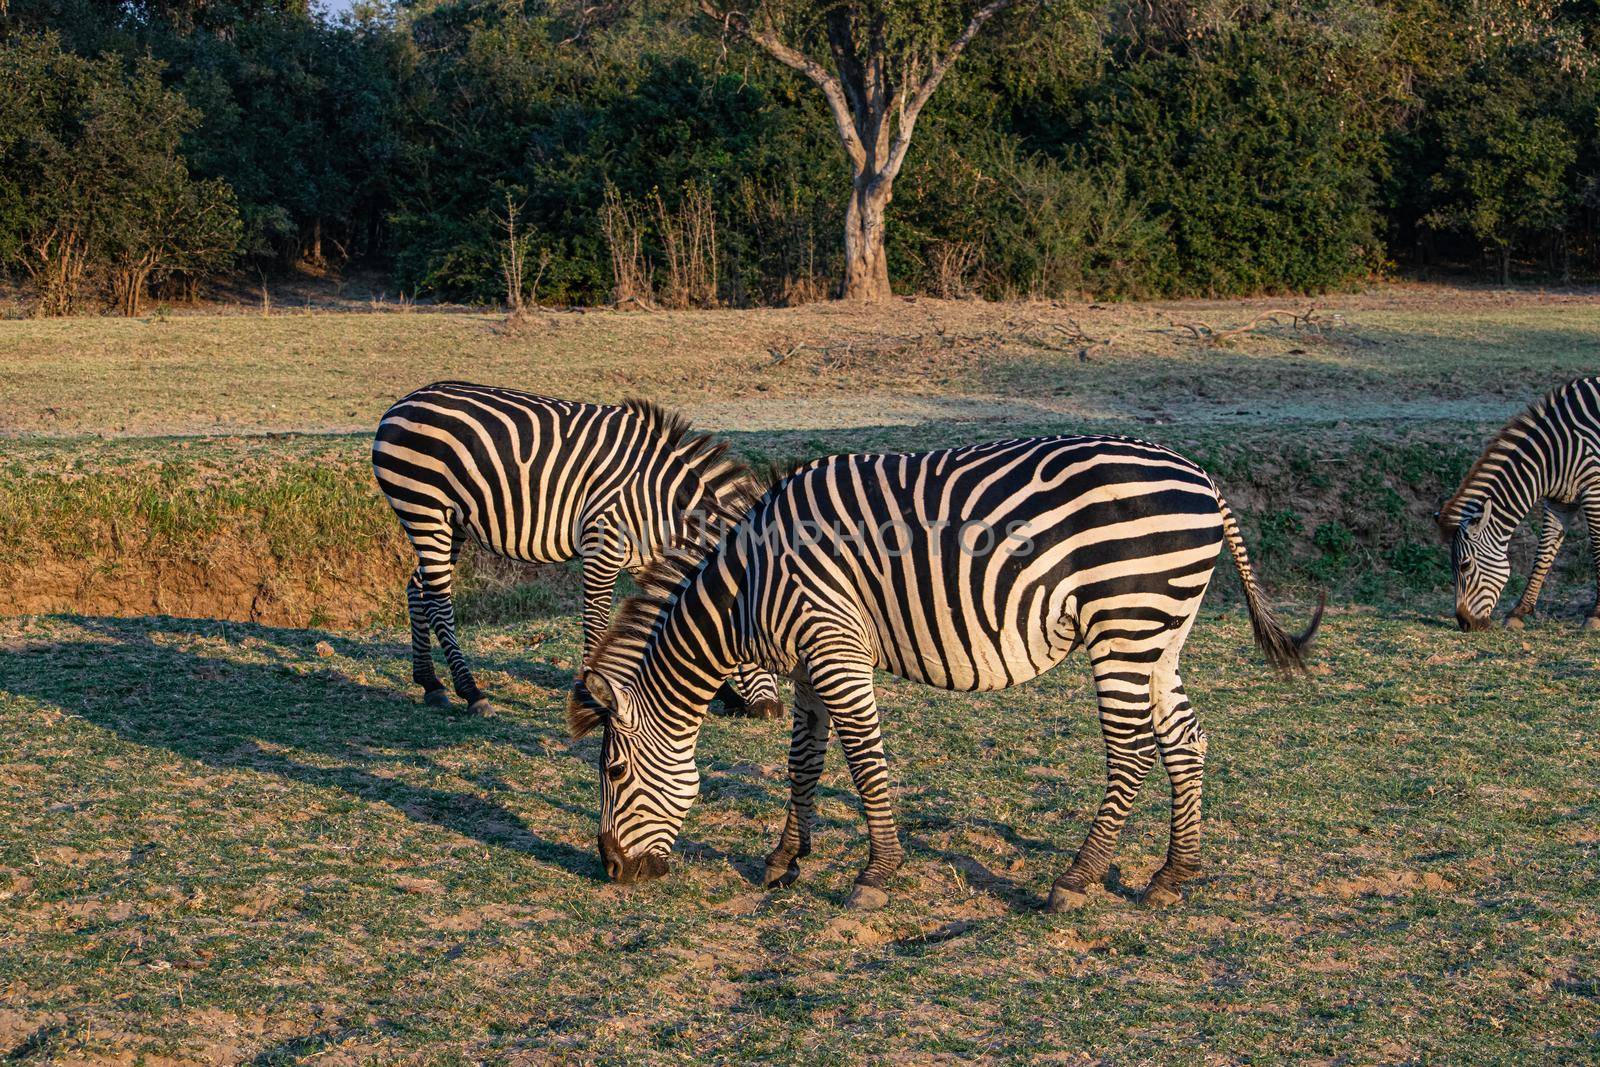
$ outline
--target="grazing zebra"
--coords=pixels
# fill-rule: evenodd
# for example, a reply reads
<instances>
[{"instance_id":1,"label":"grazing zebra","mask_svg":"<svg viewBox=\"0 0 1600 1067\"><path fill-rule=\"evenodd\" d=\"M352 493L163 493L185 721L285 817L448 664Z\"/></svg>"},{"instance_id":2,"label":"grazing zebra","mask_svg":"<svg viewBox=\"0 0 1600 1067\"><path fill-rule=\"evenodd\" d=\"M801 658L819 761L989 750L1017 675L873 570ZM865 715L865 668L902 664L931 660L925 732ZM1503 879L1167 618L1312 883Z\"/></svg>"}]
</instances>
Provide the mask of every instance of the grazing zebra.
<instances>
[{"instance_id":1,"label":"grazing zebra","mask_svg":"<svg viewBox=\"0 0 1600 1067\"><path fill-rule=\"evenodd\" d=\"M1508 547L1514 531L1536 504L1542 506L1542 526L1538 551L1526 590L1506 621L1517 628L1533 609L1565 535L1563 519L1581 511L1586 523L1597 583L1596 603L1584 623L1586 629L1600 629L1600 376L1577 379L1548 393L1508 423L1484 450L1457 490L1435 516L1442 536L1451 542L1458 623L1463 630L1481 630L1491 625L1491 616L1510 574Z\"/></svg>"},{"instance_id":2,"label":"grazing zebra","mask_svg":"<svg viewBox=\"0 0 1600 1067\"><path fill-rule=\"evenodd\" d=\"M1150 903L1175 903L1178 886L1199 872L1202 772L1207 745L1178 673L1178 657L1225 542L1239 570L1256 639L1275 665L1296 666L1322 615L1297 637L1273 620L1251 568L1237 523L1204 469L1161 447L1127 438L1063 436L1013 440L920 454L836 456L802 468L776 484L710 556L670 558L646 575L646 593L627 602L585 665L584 682L600 706L568 705L575 736L602 724L600 852L608 874L623 882L658 876L699 786L694 747L707 703L730 664L747 660L795 677L789 815L766 869L767 884L787 884L810 849L814 799L830 729L838 736L865 811L871 856L849 900L853 907L876 907L903 855L892 817L873 669L953 690L998 690L1033 679L1082 646L1092 662L1107 763L1105 798L1076 858L1049 895L1052 911L1082 903L1086 887L1104 876L1122 823L1158 755L1174 787L1168 858L1145 892Z\"/></svg>"},{"instance_id":3,"label":"grazing zebra","mask_svg":"<svg viewBox=\"0 0 1600 1067\"><path fill-rule=\"evenodd\" d=\"M583 557L583 628L586 655L609 624L615 582L624 569L636 574L673 540L707 536L715 523L736 523L755 486L746 469L724 457L726 447L708 434L692 434L688 422L648 402L630 401L619 406L583 404L464 382L440 382L417 390L395 403L380 420L373 446L373 465L379 485L401 522L419 561L407 587L413 651L413 675L431 706L451 704L431 660L430 629L444 651L456 693L478 714L489 708L457 642L451 587L459 553L469 535L490 551L520 561L548 563ZM727 707L766 719L782 713L773 677L742 666L730 672L742 693L726 689L720 695Z\"/></svg>"}]
</instances>

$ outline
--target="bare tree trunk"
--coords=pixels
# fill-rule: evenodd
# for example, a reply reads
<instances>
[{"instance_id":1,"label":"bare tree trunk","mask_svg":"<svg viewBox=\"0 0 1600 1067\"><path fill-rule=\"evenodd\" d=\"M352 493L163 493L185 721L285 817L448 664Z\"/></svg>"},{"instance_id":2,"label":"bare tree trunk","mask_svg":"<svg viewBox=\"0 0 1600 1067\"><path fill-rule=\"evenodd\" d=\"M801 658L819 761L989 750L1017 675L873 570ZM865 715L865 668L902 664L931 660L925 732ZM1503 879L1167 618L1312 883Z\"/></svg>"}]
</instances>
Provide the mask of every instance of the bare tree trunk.
<instances>
[{"instance_id":1,"label":"bare tree trunk","mask_svg":"<svg viewBox=\"0 0 1600 1067\"><path fill-rule=\"evenodd\" d=\"M111 272L111 280L113 300L118 310L126 317L137 317L142 310L144 298L146 293L150 268L141 263L115 267Z\"/></svg>"},{"instance_id":2,"label":"bare tree trunk","mask_svg":"<svg viewBox=\"0 0 1600 1067\"><path fill-rule=\"evenodd\" d=\"M826 98L843 149L855 176L846 215L845 275L840 294L842 300L882 301L892 297L886 258L884 219L894 183L906 156L920 114L950 68L987 21L1020 0L988 0L972 12L964 30L940 53L934 50L891 53L882 12L871 14L849 2L832 7L826 16L826 40L833 69L781 38L769 13L743 11L712 0L699 0L700 9L724 28L740 32L780 62L810 80Z\"/></svg>"},{"instance_id":3,"label":"bare tree trunk","mask_svg":"<svg viewBox=\"0 0 1600 1067\"><path fill-rule=\"evenodd\" d=\"M861 175L856 178L846 213L845 246L845 274L841 292L841 299L856 301L880 301L892 297L888 271L885 238L885 211L892 197L893 179L880 176Z\"/></svg>"}]
</instances>

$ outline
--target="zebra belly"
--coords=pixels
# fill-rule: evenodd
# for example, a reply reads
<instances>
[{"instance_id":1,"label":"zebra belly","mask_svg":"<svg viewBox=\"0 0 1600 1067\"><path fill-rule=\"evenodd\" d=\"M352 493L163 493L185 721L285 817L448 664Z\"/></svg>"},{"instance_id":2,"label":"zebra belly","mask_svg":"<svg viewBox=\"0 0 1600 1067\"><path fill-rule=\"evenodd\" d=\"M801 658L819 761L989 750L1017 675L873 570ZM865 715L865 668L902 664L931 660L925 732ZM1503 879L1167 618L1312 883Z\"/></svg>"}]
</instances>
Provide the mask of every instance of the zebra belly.
<instances>
[{"instance_id":1,"label":"zebra belly","mask_svg":"<svg viewBox=\"0 0 1600 1067\"><path fill-rule=\"evenodd\" d=\"M996 691L1029 681L1058 666L1081 642L1072 598L1062 590L1039 590L1013 623L992 630L981 626L966 626L958 633L927 633L928 640L907 639L916 627L913 620L927 616L912 604L901 626L886 629L880 622L877 638L879 667L898 676L940 688L959 691Z\"/></svg>"}]
</instances>

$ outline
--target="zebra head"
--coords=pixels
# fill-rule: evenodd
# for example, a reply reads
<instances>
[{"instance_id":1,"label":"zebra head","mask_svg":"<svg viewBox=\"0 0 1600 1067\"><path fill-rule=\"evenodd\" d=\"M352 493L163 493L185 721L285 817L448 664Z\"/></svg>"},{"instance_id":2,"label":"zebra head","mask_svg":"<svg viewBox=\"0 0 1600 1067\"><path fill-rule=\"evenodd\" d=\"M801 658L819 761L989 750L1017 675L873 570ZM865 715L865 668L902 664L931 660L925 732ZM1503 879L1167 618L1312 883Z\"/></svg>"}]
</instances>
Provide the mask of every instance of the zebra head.
<instances>
[{"instance_id":1,"label":"zebra head","mask_svg":"<svg viewBox=\"0 0 1600 1067\"><path fill-rule=\"evenodd\" d=\"M1456 617L1463 632L1487 629L1491 626L1491 616L1510 574L1510 565L1505 538L1499 536L1490 517L1490 501L1486 499L1465 505L1451 538L1453 572L1455 577Z\"/></svg>"},{"instance_id":2,"label":"zebra head","mask_svg":"<svg viewBox=\"0 0 1600 1067\"><path fill-rule=\"evenodd\" d=\"M622 884L652 880L669 872L669 852L699 791L699 774L695 759L698 718L685 736L658 726L669 718L646 711L646 697L632 684L611 680L592 668L583 672L583 683L595 705L593 723L601 725L601 802L599 850L607 876ZM574 734L583 732L584 723L573 713Z\"/></svg>"}]
</instances>

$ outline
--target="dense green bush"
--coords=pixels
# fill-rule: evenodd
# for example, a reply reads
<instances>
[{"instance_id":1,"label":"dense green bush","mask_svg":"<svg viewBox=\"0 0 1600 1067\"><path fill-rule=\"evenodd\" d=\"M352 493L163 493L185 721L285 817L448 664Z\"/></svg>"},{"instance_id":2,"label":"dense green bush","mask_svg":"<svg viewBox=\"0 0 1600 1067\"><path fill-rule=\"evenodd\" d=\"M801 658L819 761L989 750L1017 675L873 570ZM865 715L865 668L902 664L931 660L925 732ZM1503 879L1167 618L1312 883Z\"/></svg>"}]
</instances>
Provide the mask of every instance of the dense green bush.
<instances>
[{"instance_id":1,"label":"dense green bush","mask_svg":"<svg viewBox=\"0 0 1600 1067\"><path fill-rule=\"evenodd\" d=\"M136 314L150 284L178 284L230 265L239 244L239 225L232 192L223 181L193 179L178 146L198 117L179 94L163 88L155 62L143 59L128 70L116 56L90 60L62 50L54 37L24 35L8 40L0 55L0 256L32 279L40 313L67 312L92 289L107 290L125 313Z\"/></svg>"},{"instance_id":2,"label":"dense green bush","mask_svg":"<svg viewBox=\"0 0 1600 1067\"><path fill-rule=\"evenodd\" d=\"M1106 168L1126 177L1127 191L1168 234L1144 266L1143 288L1155 291L1224 294L1278 289L1313 290L1347 283L1370 273L1380 258L1373 173L1379 145L1376 133L1352 118L1355 101L1322 78L1324 64L1310 37L1292 26L1267 24L1225 33L1183 53L1125 63L1085 94L1078 144L1068 153L1079 169Z\"/></svg>"},{"instance_id":3,"label":"dense green bush","mask_svg":"<svg viewBox=\"0 0 1600 1067\"><path fill-rule=\"evenodd\" d=\"M0 48L9 78L45 78L37 115L21 82L8 87L10 128L0 128L0 260L61 310L39 250L70 195L136 214L213 220L200 228L217 238L236 204L251 270L360 259L392 270L398 289L478 302L503 299L508 209L540 300L590 303L638 293L663 303L776 303L818 298L839 276L847 172L824 108L810 86L693 15L687 3L578 5L559 0L412 0L333 22L298 0L11 0L0 15ZM1588 0L1263 0L1247 5L1158 1L1041 8L1027 34L1001 29L977 42L925 112L889 212L889 267L898 288L950 296L1228 294L1341 287L1398 264L1500 277L1594 278L1600 270L1600 11ZM150 283L180 289L233 260L223 253L152 268ZM50 151L86 158L85 185L43 182ZM146 102L72 133L62 118L142 93ZM110 285L116 253L100 251L95 285ZM124 131L128 147L97 149L109 129ZM60 40L46 67L38 50Z\"/></svg>"}]
</instances>

